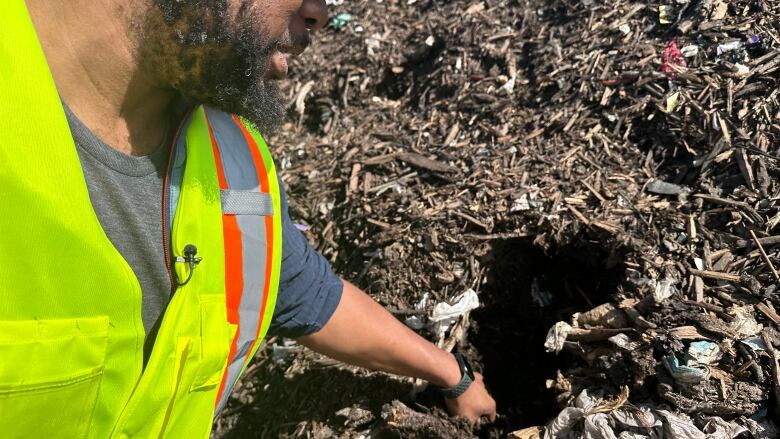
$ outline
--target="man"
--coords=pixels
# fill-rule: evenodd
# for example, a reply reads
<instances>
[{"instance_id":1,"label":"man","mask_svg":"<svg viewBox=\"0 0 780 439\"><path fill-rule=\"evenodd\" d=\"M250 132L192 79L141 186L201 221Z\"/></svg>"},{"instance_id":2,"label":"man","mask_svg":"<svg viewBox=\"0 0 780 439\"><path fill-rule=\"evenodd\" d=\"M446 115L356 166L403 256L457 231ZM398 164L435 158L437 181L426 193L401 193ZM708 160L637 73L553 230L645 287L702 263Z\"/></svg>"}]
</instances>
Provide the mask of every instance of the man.
<instances>
[{"instance_id":1,"label":"man","mask_svg":"<svg viewBox=\"0 0 780 439\"><path fill-rule=\"evenodd\" d=\"M261 134L278 128L286 108L273 81L287 76L287 56L298 54L309 44L309 33L324 26L327 15L324 0L5 0L0 7L0 204L0 396L0 429L5 437L208 437L213 416L221 409L266 332L293 337L314 350L351 364L424 379L443 389L447 408L473 422L482 416L495 418L495 405L478 374L473 374L464 358L444 352L406 328L359 289L335 276L325 260L313 250L288 218L285 197Z\"/></svg>"}]
</instances>

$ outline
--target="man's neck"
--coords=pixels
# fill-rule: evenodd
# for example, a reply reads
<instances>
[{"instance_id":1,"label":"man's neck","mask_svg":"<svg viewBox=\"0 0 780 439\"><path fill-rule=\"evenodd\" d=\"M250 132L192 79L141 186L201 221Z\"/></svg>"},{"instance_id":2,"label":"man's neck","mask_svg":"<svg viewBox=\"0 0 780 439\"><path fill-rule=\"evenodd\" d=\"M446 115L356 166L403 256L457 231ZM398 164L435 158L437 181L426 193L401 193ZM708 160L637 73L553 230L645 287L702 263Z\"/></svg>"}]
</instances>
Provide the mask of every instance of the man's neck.
<instances>
[{"instance_id":1,"label":"man's neck","mask_svg":"<svg viewBox=\"0 0 780 439\"><path fill-rule=\"evenodd\" d=\"M28 7L60 96L80 120L102 140L120 152L133 155L148 155L163 143L168 123L166 112L176 93L158 86L142 71L130 32L134 19L130 11L136 11L142 7L139 1L115 2L107 0L70 0L66 2L43 0L26 0Z\"/></svg>"}]
</instances>

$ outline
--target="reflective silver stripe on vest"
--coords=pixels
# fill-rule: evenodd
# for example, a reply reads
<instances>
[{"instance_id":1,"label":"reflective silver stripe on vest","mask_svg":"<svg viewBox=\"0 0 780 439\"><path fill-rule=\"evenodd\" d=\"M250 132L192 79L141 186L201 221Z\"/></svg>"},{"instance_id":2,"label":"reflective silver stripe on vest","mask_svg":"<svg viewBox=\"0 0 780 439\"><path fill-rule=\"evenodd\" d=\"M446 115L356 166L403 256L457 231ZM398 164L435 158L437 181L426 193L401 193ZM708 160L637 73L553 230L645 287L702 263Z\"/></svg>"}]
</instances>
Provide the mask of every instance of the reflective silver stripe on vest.
<instances>
[{"instance_id":1,"label":"reflective silver stripe on vest","mask_svg":"<svg viewBox=\"0 0 780 439\"><path fill-rule=\"evenodd\" d=\"M223 214L242 215L253 215L268 216L273 215L273 201L270 194L259 192L228 189L221 191L221 201Z\"/></svg>"},{"instance_id":2,"label":"reflective silver stripe on vest","mask_svg":"<svg viewBox=\"0 0 780 439\"><path fill-rule=\"evenodd\" d=\"M244 365L246 358L256 336L260 322L260 313L264 301L263 297L266 261L266 225L263 217L252 215L237 215L236 219L241 233L242 256L243 288L239 309L239 323L237 351L227 369L227 378L216 409L217 413L224 407ZM230 115L205 106L205 111L213 132L220 153L223 170L229 190L261 194L259 179L250 149L245 137Z\"/></svg>"}]
</instances>

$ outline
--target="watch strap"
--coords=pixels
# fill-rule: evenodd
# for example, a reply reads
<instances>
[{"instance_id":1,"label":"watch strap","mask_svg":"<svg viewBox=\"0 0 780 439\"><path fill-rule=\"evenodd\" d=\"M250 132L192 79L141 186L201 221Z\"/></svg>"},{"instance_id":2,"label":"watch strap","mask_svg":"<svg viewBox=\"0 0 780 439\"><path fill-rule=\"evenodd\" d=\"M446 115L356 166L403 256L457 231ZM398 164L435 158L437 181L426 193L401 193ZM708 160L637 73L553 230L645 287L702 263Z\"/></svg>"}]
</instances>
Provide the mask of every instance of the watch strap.
<instances>
[{"instance_id":1,"label":"watch strap","mask_svg":"<svg viewBox=\"0 0 780 439\"><path fill-rule=\"evenodd\" d=\"M469 388L473 381L468 374L463 374L459 383L453 387L440 389L443 396L448 399L453 399L457 398L463 394Z\"/></svg>"},{"instance_id":2,"label":"watch strap","mask_svg":"<svg viewBox=\"0 0 780 439\"><path fill-rule=\"evenodd\" d=\"M448 388L441 388L440 390L444 397L448 399L455 399L462 395L469 388L473 381L472 373L466 359L459 353L455 353L454 356L458 364L461 371L461 379L459 383L452 387Z\"/></svg>"}]
</instances>

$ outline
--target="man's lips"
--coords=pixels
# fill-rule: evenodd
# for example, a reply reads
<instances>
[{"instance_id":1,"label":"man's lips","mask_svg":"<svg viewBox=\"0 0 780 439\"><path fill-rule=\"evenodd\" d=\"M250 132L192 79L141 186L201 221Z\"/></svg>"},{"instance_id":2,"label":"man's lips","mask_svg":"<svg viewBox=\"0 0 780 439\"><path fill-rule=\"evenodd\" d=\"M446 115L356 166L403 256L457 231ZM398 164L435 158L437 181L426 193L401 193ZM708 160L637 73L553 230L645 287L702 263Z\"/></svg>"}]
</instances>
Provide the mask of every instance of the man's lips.
<instances>
[{"instance_id":1,"label":"man's lips","mask_svg":"<svg viewBox=\"0 0 780 439\"><path fill-rule=\"evenodd\" d=\"M305 33L292 40L288 39L284 39L277 42L269 58L266 79L273 79L277 80L286 79L289 65L288 62L288 56L298 56L308 47L310 40L309 34Z\"/></svg>"},{"instance_id":2,"label":"man's lips","mask_svg":"<svg viewBox=\"0 0 780 439\"><path fill-rule=\"evenodd\" d=\"M279 80L287 78L288 68L288 62L287 55L277 50L272 52L269 60L269 67L268 71L270 79L275 79Z\"/></svg>"}]
</instances>

